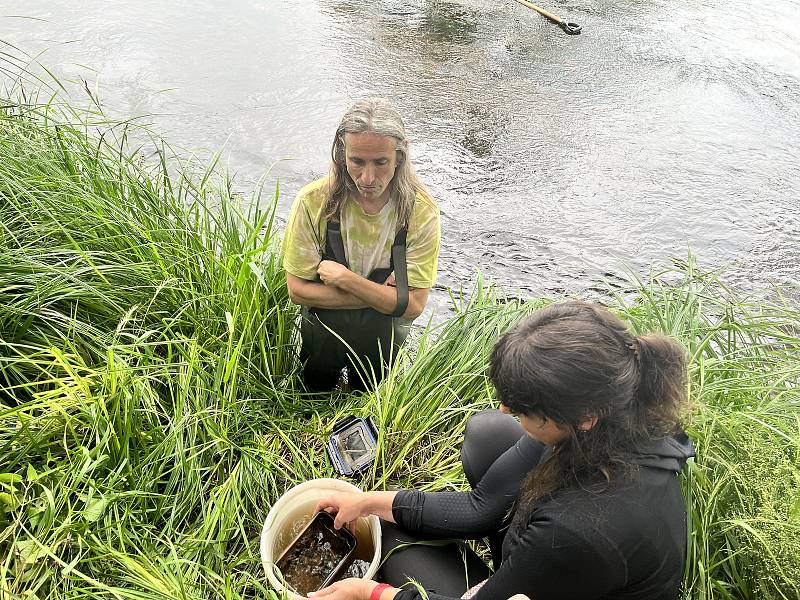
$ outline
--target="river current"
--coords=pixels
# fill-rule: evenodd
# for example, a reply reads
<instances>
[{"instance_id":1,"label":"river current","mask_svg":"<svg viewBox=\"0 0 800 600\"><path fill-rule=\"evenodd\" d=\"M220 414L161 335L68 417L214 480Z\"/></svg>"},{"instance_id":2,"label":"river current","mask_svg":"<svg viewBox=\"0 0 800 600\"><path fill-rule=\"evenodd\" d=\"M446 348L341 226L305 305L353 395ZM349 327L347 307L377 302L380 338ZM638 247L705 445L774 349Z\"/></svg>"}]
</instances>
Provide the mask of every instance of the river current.
<instances>
[{"instance_id":1,"label":"river current","mask_svg":"<svg viewBox=\"0 0 800 600\"><path fill-rule=\"evenodd\" d=\"M13 44L60 77L95 91L107 113L120 118L140 117L173 144L205 156L220 149L238 190L252 191L263 175L268 190L281 183L280 216L285 217L294 194L305 183L326 172L331 139L339 117L354 100L367 95L389 96L406 118L413 160L442 210L442 250L435 306L448 304L443 288L470 288L479 270L514 296L588 295L633 273L642 275L694 252L703 268L723 269L728 282L749 291L798 281L800 264L800 3L790 0L692 2L688 0L547 1L545 8L584 27L581 36L570 36L515 0L374 0L271 0L191 1L5 0L0 8L0 40Z\"/></svg>"}]
</instances>

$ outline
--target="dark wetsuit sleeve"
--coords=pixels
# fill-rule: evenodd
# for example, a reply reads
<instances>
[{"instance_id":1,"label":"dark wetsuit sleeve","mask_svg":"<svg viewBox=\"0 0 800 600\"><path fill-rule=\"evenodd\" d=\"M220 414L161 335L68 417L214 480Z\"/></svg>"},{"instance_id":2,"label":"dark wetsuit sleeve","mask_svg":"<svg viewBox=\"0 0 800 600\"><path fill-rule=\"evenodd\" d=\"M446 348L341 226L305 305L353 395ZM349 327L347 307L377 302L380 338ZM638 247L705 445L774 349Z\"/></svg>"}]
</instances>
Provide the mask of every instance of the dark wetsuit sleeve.
<instances>
[{"instance_id":1,"label":"dark wetsuit sleeve","mask_svg":"<svg viewBox=\"0 0 800 600\"><path fill-rule=\"evenodd\" d=\"M517 443L498 458L489 468L474 490L467 492L443 492L429 493L414 491L400 491L395 497L392 508L393 517L399 525L410 532L425 536L438 537L456 537L466 539L477 539L499 530L517 497L521 483L529 471L537 465L545 447L528 436L523 436Z\"/></svg>"},{"instance_id":2,"label":"dark wetsuit sleeve","mask_svg":"<svg viewBox=\"0 0 800 600\"><path fill-rule=\"evenodd\" d=\"M624 585L626 573L618 554L611 552L603 554L572 529L561 527L548 517L544 516L532 521L516 544L505 558L497 572L489 578L474 597L475 600L506 600L515 594L525 594L533 600L568 600L572 599L593 600L605 597L607 593ZM405 588L395 596L395 600L422 600L423 596L416 588ZM453 600L447 596L426 592L427 600Z\"/></svg>"}]
</instances>

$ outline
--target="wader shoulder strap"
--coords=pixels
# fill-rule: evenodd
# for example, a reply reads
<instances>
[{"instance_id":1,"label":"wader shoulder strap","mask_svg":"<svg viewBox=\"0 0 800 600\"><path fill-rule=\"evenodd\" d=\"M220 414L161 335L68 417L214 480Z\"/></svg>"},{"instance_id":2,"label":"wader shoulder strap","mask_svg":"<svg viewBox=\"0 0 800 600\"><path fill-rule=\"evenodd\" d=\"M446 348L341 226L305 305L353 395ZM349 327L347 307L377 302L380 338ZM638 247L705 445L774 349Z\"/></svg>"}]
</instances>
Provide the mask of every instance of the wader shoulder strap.
<instances>
[{"instance_id":1,"label":"wader shoulder strap","mask_svg":"<svg viewBox=\"0 0 800 600\"><path fill-rule=\"evenodd\" d=\"M403 228L397 233L391 251L391 257L392 265L395 275L397 298L396 310L390 315L393 317L401 317L405 312L408 306L409 298L409 290L407 272L406 245L407 229Z\"/></svg>"},{"instance_id":2,"label":"wader shoulder strap","mask_svg":"<svg viewBox=\"0 0 800 600\"><path fill-rule=\"evenodd\" d=\"M349 265L346 258L340 226L340 223L329 220L326 227L326 254L330 253L336 261L349 269Z\"/></svg>"},{"instance_id":3,"label":"wader shoulder strap","mask_svg":"<svg viewBox=\"0 0 800 600\"><path fill-rule=\"evenodd\" d=\"M396 234L391 250L391 262L390 269L394 271L395 275L397 299L396 310L389 316L396 317L401 317L407 310L409 299L409 290L407 272L406 246L407 240L407 229L403 228ZM345 253L343 241L339 222L328 221L326 228L326 258L332 257L337 262L349 268Z\"/></svg>"}]
</instances>

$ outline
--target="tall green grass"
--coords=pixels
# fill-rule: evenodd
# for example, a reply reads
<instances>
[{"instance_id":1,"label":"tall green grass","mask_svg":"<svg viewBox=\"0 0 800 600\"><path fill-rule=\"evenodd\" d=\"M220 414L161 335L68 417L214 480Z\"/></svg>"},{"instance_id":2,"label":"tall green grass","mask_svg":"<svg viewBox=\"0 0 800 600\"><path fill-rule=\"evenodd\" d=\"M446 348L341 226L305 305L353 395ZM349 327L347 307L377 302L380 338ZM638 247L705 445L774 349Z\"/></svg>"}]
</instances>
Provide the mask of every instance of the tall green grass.
<instances>
[{"instance_id":1,"label":"tall green grass","mask_svg":"<svg viewBox=\"0 0 800 600\"><path fill-rule=\"evenodd\" d=\"M358 482L364 488L413 486L430 490L464 487L457 451L465 420L494 401L486 374L487 354L498 334L543 303L508 301L482 281L468 298L454 295L455 315L440 326L426 328L374 394L321 397L303 394L298 382L296 310L287 300L274 217L277 193L241 200L214 166L199 170L156 141L156 159L143 161L131 145L127 127L61 106L8 102L0 112L0 598L269 598L258 555L258 534L270 505L289 487L308 478L332 475L323 447L334 421L349 413L373 415L382 433L376 467ZM800 578L800 489L798 403L800 315L789 306L749 304L690 262L638 284L633 298L619 299L614 306L640 331L660 330L679 338L691 353L694 408L688 425L699 452L684 479L690 510L687 598L797 598Z\"/></svg>"}]
</instances>

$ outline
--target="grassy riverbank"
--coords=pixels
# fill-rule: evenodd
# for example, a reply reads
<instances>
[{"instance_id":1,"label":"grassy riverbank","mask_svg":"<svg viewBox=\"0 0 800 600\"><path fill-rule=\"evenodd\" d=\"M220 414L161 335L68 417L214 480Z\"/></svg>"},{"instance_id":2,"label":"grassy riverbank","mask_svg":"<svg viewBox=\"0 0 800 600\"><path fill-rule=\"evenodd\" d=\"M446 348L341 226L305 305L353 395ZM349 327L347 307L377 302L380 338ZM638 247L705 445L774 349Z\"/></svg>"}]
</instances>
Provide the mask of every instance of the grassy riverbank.
<instances>
[{"instance_id":1,"label":"grassy riverbank","mask_svg":"<svg viewBox=\"0 0 800 600\"><path fill-rule=\"evenodd\" d=\"M287 301L271 198L256 198L263 209L245 211L226 180L211 169L199 172L162 149L156 160L143 161L124 144L124 127L88 122L89 117L59 108L10 104L0 110L0 598L269 598L258 555L258 534L269 506L285 489L308 478L332 474L323 449L332 422L347 413L372 414L383 433L377 470L359 482L363 487L406 486L451 490L464 485L456 452L466 418L493 403L485 372L487 352L496 336L542 303L507 302L481 283L468 300L454 299L458 313L435 331L425 331L415 345L415 358L404 355L396 371L372 396L311 399L298 391L294 308ZM690 507L688 598L797 598L800 593L800 393L800 313L786 306L751 305L690 263L642 283L615 307L641 331L658 330L677 336L691 353L694 411L689 428L699 452L684 481Z\"/></svg>"}]
</instances>

